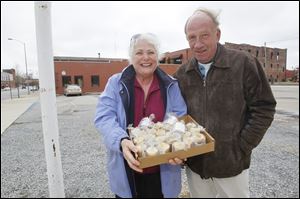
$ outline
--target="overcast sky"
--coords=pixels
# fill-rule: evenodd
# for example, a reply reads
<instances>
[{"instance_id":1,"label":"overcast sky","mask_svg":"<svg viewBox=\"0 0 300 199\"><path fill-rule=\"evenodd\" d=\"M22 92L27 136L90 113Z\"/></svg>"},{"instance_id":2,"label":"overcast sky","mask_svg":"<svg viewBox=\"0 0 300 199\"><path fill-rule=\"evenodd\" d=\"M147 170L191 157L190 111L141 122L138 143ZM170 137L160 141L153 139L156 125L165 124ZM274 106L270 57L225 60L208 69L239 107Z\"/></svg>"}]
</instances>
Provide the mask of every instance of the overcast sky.
<instances>
[{"instance_id":1,"label":"overcast sky","mask_svg":"<svg viewBox=\"0 0 300 199\"><path fill-rule=\"evenodd\" d=\"M259 46L263 46L267 41L267 47L287 48L287 65L289 69L299 67L299 2L206 2L202 1L186 2L83 2L72 2L51 2L53 55L58 56L98 57L99 52L103 58L128 58L128 47L131 36L136 33L151 32L159 37L161 44L161 52L181 50L188 47L183 28L186 20L197 7L204 7L220 11L221 43L229 42L238 44L243 43ZM34 77L38 77L35 23L34 2L9 2L1 1L1 69L17 67L18 72L25 73L25 62L23 45L19 42L7 40L13 38L25 42L27 56L28 72L33 73Z\"/></svg>"}]
</instances>

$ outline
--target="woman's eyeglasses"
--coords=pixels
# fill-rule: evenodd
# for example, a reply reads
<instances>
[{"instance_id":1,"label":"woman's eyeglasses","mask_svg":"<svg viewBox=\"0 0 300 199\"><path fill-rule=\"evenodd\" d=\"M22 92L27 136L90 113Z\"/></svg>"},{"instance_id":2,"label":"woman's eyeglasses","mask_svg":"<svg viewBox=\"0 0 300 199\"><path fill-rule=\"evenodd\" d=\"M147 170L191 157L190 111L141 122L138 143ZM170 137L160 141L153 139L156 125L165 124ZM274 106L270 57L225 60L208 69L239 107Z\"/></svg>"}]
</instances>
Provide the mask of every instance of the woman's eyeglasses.
<instances>
[{"instance_id":1,"label":"woman's eyeglasses","mask_svg":"<svg viewBox=\"0 0 300 199\"><path fill-rule=\"evenodd\" d=\"M141 36L141 34L136 34L132 36L131 41L135 40Z\"/></svg>"}]
</instances>

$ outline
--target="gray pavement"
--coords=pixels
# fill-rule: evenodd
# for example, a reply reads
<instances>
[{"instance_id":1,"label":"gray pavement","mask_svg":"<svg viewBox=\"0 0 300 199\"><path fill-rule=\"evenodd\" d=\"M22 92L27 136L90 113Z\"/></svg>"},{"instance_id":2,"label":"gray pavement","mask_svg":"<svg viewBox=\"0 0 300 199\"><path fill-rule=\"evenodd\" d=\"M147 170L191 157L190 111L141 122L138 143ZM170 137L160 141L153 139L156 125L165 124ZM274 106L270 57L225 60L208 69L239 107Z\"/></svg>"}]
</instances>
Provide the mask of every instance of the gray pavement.
<instances>
[{"instance_id":1,"label":"gray pavement","mask_svg":"<svg viewBox=\"0 0 300 199\"><path fill-rule=\"evenodd\" d=\"M23 95L19 98L16 97L16 98L1 100L1 134L21 115L35 102L39 100L39 92L31 92L30 95Z\"/></svg>"},{"instance_id":2,"label":"gray pavement","mask_svg":"<svg viewBox=\"0 0 300 199\"><path fill-rule=\"evenodd\" d=\"M1 102L1 133L2 131L2 123L9 125L1 136L1 197L49 197L47 180L40 107L38 95L23 99ZM66 197L89 197L93 198L100 197L104 198L113 197L109 189L106 168L106 152L100 136L93 126L93 120L97 99L97 95L87 95L80 97L69 97L61 96L57 97L57 102L60 140ZM299 198L299 108L287 106L293 105L294 101L299 102L299 92L292 96L277 86L273 91L279 104L274 121L259 146L253 150L250 172L250 185L251 197ZM183 188L180 197L188 197L188 192L185 173L183 169ZM10 114L15 118L8 120ZM295 94L295 87L290 91Z\"/></svg>"}]
</instances>

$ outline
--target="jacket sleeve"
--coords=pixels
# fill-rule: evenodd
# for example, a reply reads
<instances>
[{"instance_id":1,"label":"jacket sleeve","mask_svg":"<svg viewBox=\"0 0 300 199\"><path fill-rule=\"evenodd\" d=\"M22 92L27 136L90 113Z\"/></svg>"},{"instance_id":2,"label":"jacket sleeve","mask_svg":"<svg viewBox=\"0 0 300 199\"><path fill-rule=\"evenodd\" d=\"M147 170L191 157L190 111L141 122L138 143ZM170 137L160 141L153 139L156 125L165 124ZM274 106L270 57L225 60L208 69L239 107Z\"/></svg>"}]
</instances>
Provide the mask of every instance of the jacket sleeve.
<instances>
[{"instance_id":1,"label":"jacket sleeve","mask_svg":"<svg viewBox=\"0 0 300 199\"><path fill-rule=\"evenodd\" d=\"M263 137L265 133L273 121L275 112L276 102L269 84L262 67L259 62L255 57L254 59L248 58L245 63L244 80L243 87L244 85L244 94L247 106L246 117L246 121L240 135L240 146L242 150L245 154L250 154L253 148L254 148L259 144Z\"/></svg>"},{"instance_id":2,"label":"jacket sleeve","mask_svg":"<svg viewBox=\"0 0 300 199\"><path fill-rule=\"evenodd\" d=\"M118 103L118 94L117 81L115 77L109 78L109 80L105 88L104 92L100 95L96 109L95 119L94 120L94 124L96 128L103 136L104 143L109 150L120 152L120 142L122 138L128 137L127 133L120 125L118 121L118 109L117 111Z\"/></svg>"}]
</instances>

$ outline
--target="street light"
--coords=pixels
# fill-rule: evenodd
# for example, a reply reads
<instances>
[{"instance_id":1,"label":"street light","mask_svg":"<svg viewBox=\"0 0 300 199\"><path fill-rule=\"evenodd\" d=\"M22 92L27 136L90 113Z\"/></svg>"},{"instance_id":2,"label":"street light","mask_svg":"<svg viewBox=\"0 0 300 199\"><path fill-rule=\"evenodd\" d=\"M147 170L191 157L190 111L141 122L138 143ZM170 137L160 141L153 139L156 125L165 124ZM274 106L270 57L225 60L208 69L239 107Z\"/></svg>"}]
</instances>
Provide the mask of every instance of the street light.
<instances>
[{"instance_id":1,"label":"street light","mask_svg":"<svg viewBox=\"0 0 300 199\"><path fill-rule=\"evenodd\" d=\"M19 40L11 38L8 38L8 40L13 40L18 42L22 44L23 44L24 48L25 59L26 73L26 78L27 82L26 83L27 85L28 95L31 93L29 91L28 78L27 64L26 49L25 42L23 42Z\"/></svg>"}]
</instances>

